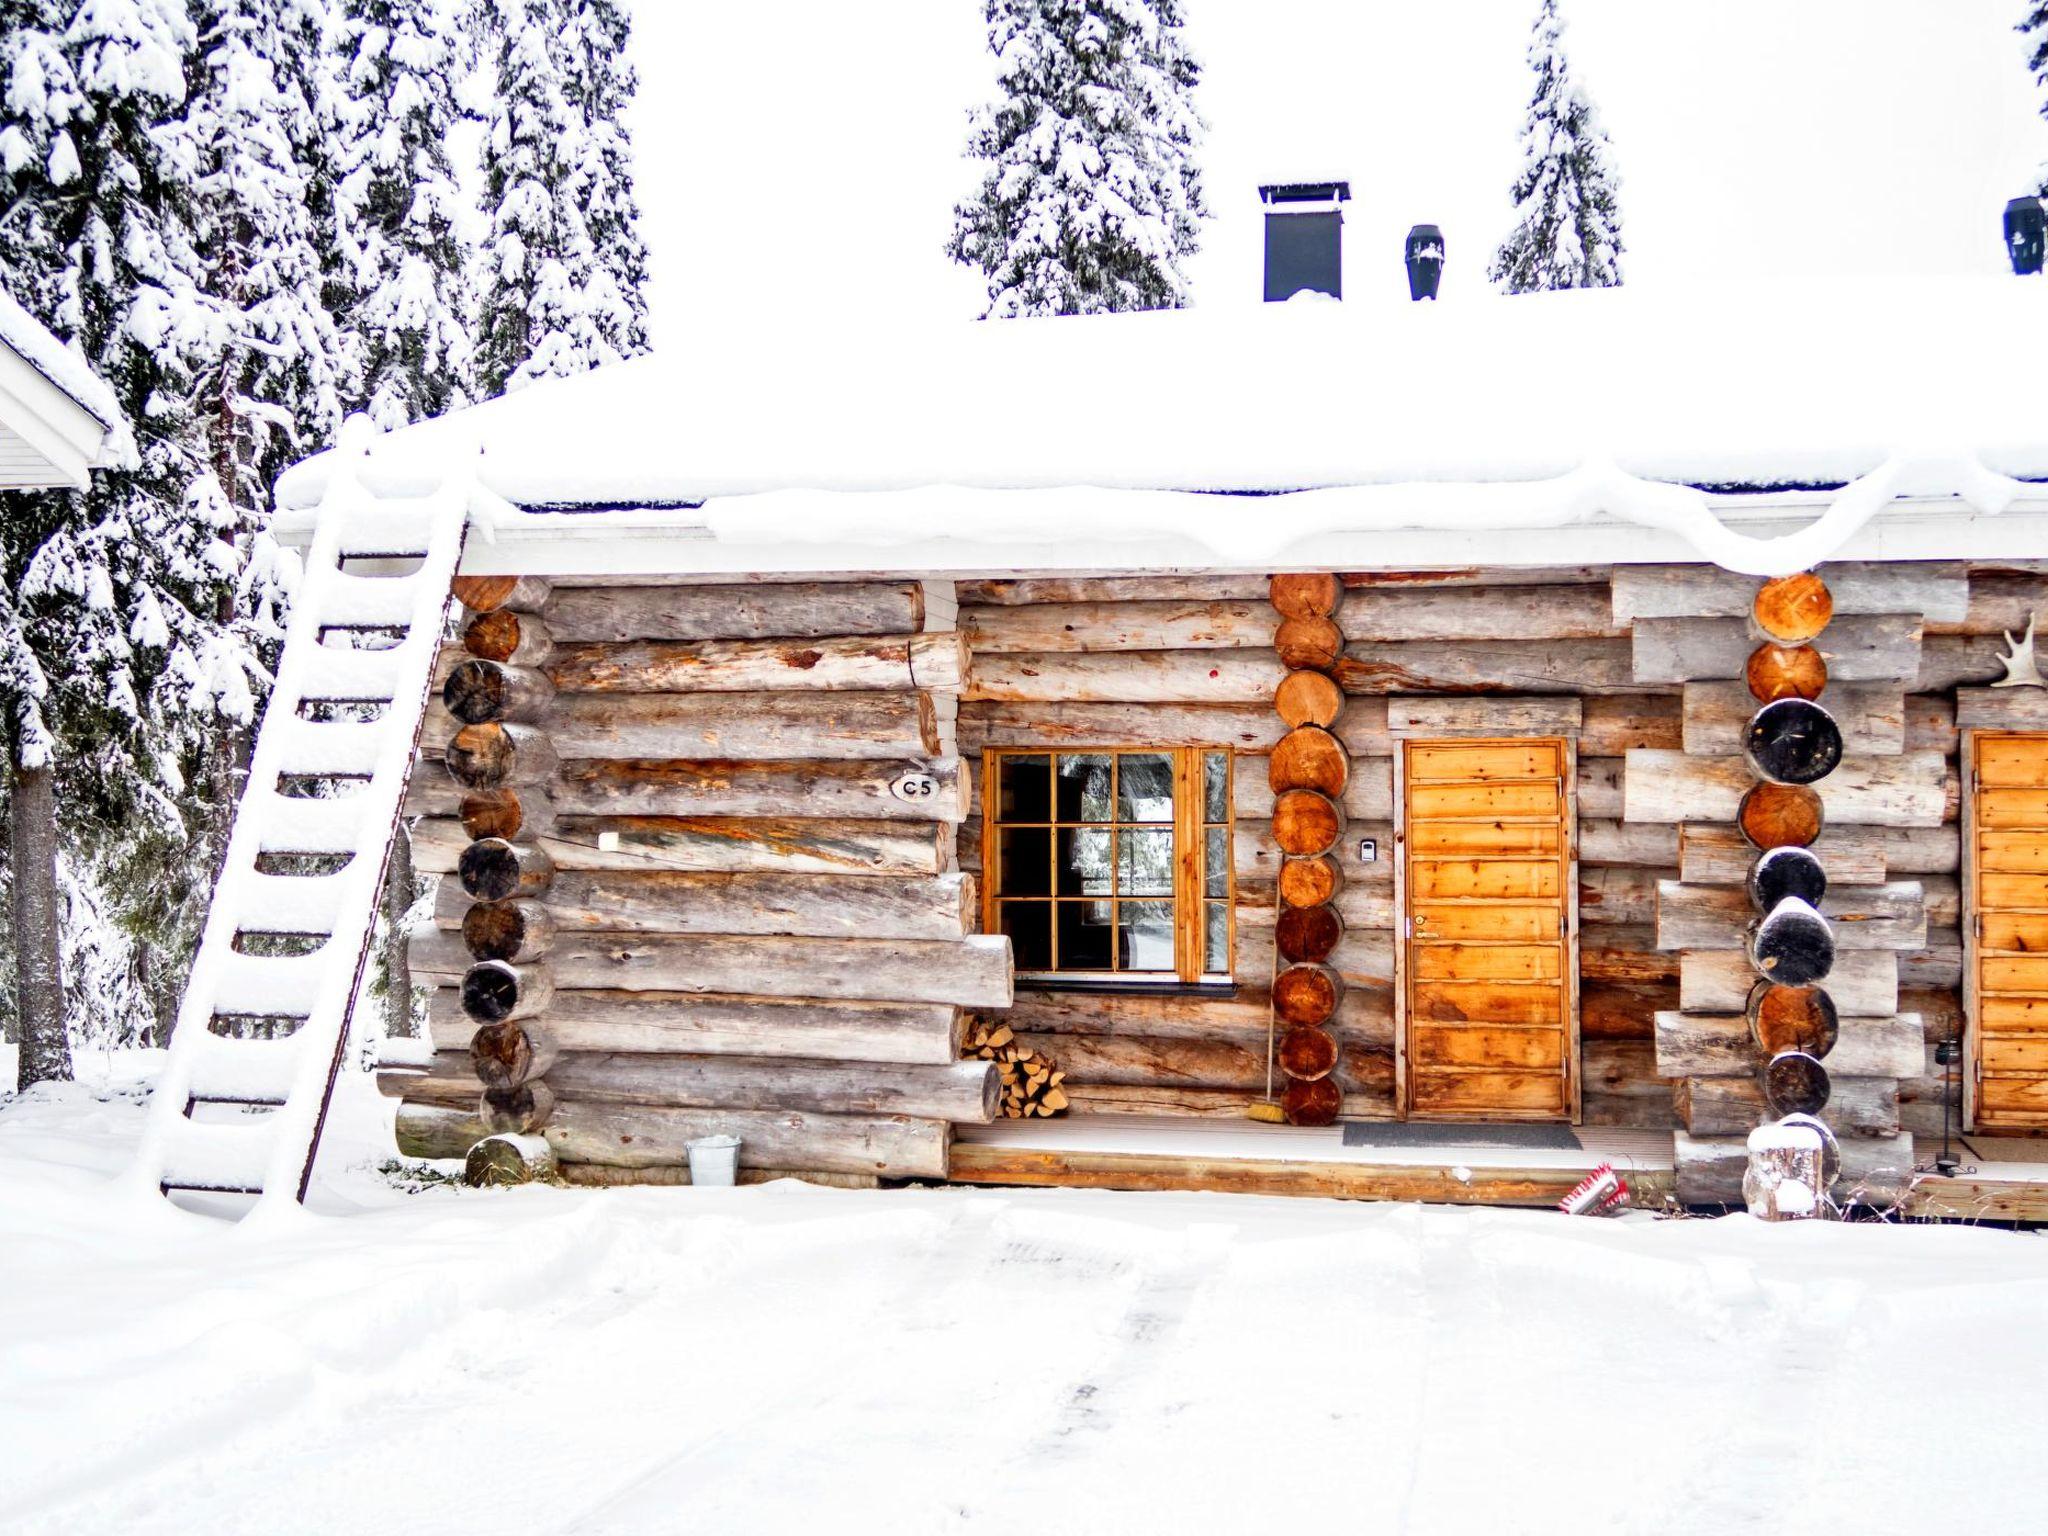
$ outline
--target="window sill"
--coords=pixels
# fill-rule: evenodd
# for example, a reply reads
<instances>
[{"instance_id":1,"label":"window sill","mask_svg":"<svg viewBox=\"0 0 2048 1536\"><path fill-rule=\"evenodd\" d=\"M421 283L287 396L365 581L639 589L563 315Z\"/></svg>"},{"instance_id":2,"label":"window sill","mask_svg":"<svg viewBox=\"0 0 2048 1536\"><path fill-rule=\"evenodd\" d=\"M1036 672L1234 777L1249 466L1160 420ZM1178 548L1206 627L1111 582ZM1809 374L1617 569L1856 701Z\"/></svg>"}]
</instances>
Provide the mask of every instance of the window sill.
<instances>
[{"instance_id":1,"label":"window sill","mask_svg":"<svg viewBox=\"0 0 2048 1536\"><path fill-rule=\"evenodd\" d=\"M1013 984L1017 992L1055 992L1102 995L1149 996L1187 996L1221 998L1235 997L1239 989L1236 982L1228 980L1192 983L1178 981L1146 982L1036 976L1018 976Z\"/></svg>"}]
</instances>

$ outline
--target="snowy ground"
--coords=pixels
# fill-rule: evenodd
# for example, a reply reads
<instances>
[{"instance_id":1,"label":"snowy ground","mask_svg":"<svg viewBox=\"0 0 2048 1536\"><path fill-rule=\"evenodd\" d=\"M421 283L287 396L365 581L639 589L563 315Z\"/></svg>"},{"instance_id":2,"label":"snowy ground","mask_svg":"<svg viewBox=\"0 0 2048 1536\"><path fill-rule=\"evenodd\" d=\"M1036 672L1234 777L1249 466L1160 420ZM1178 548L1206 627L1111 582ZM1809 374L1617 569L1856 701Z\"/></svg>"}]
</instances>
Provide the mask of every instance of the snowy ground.
<instances>
[{"instance_id":1,"label":"snowy ground","mask_svg":"<svg viewBox=\"0 0 2048 1536\"><path fill-rule=\"evenodd\" d=\"M2031 1529L2040 1516L2033 1466L2048 1419L2048 1241L1984 1229L1578 1220L1538 1214L1184 1195L824 1191L791 1184L734 1190L400 1192L361 1169L331 1177L323 1213L254 1242L209 1220L117 1204L102 1185L137 1133L133 1062L94 1063L100 1083L0 1104L0 1530L15 1532L607 1532L1244 1531L1320 1525L1357 1532Z\"/></svg>"}]
</instances>

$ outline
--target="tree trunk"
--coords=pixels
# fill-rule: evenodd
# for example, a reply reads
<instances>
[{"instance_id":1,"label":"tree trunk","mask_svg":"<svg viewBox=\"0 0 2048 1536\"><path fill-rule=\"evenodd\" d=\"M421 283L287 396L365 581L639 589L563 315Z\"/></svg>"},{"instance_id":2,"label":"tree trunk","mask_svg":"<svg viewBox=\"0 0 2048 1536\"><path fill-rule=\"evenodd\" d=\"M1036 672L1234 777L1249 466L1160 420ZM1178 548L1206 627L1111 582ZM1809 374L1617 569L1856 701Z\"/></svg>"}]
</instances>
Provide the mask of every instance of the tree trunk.
<instances>
[{"instance_id":1,"label":"tree trunk","mask_svg":"<svg viewBox=\"0 0 2048 1536\"><path fill-rule=\"evenodd\" d=\"M58 840L53 770L15 766L11 788L9 837L20 1044L17 1081L21 1090L45 1080L71 1080L73 1072L66 1028L61 952L61 916L56 865Z\"/></svg>"},{"instance_id":2,"label":"tree trunk","mask_svg":"<svg viewBox=\"0 0 2048 1536\"><path fill-rule=\"evenodd\" d=\"M407 916L419 893L411 855L410 829L401 821L395 830L386 874L384 962L386 979L385 1034L392 1038L411 1038L419 1033L413 1014Z\"/></svg>"}]
</instances>

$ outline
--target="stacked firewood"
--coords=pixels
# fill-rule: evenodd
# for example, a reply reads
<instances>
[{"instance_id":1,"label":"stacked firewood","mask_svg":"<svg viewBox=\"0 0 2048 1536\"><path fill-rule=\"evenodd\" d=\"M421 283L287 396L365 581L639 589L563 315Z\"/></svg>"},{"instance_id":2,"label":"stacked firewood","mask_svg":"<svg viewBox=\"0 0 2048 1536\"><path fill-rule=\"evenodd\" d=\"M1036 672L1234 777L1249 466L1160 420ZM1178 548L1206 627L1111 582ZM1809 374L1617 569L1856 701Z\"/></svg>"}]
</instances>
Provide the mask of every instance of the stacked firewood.
<instances>
[{"instance_id":1,"label":"stacked firewood","mask_svg":"<svg viewBox=\"0 0 2048 1536\"><path fill-rule=\"evenodd\" d=\"M1001 1111L1008 1118L1051 1117L1067 1110L1069 1100L1062 1086L1066 1076L1047 1055L1018 1044L1009 1024L979 1018L970 1024L963 1047L966 1057L997 1062L1001 1077Z\"/></svg>"}]
</instances>

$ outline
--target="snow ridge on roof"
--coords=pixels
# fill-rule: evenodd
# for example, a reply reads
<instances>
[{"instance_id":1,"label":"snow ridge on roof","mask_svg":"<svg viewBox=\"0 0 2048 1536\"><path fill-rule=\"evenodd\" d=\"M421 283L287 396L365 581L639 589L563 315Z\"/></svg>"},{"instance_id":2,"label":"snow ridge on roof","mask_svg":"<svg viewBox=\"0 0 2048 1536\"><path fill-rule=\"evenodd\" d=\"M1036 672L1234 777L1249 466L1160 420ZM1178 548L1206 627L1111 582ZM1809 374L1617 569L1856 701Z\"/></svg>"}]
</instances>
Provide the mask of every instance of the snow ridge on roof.
<instances>
[{"instance_id":1,"label":"snow ridge on roof","mask_svg":"<svg viewBox=\"0 0 2048 1536\"><path fill-rule=\"evenodd\" d=\"M7 345L62 392L114 434L126 434L125 418L114 395L75 349L62 342L10 296L0 290L0 343Z\"/></svg>"}]
</instances>

